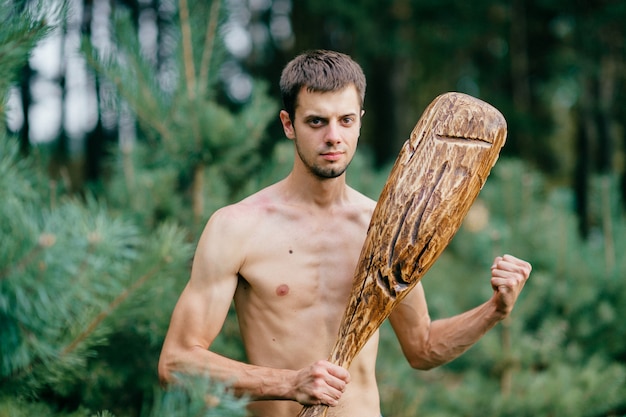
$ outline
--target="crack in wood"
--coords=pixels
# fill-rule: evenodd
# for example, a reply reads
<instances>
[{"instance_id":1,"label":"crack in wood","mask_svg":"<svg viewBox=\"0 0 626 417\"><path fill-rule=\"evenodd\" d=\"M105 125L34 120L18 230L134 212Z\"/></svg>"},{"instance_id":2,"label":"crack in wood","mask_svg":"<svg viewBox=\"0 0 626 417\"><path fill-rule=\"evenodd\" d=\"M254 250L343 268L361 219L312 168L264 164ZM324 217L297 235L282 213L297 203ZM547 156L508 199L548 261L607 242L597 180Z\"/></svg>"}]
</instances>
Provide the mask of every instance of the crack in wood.
<instances>
[{"instance_id":1,"label":"crack in wood","mask_svg":"<svg viewBox=\"0 0 626 417\"><path fill-rule=\"evenodd\" d=\"M490 147L494 144L492 142L486 139L477 137L469 137L461 136L445 135L435 134L435 139L445 142L452 142L456 144L468 146L469 145L474 146L476 145L484 147Z\"/></svg>"}]
</instances>

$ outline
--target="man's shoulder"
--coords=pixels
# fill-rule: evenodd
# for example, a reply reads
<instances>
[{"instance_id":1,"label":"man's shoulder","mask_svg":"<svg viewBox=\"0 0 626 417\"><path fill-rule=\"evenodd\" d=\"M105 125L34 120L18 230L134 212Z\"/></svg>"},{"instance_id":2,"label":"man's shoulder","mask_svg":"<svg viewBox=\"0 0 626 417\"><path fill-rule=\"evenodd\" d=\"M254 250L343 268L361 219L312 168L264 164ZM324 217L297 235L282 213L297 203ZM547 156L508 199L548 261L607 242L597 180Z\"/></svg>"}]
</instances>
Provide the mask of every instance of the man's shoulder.
<instances>
[{"instance_id":1,"label":"man's shoulder","mask_svg":"<svg viewBox=\"0 0 626 417\"><path fill-rule=\"evenodd\" d=\"M370 217L376 206L377 202L371 198L356 190L350 189L352 194L351 198L352 202Z\"/></svg>"},{"instance_id":2,"label":"man's shoulder","mask_svg":"<svg viewBox=\"0 0 626 417\"><path fill-rule=\"evenodd\" d=\"M218 209L211 215L206 224L199 242L200 246L215 246L216 244L224 249L229 248L237 248L241 254L251 236L255 234L259 227L260 220L265 217L264 212L266 209L258 199L258 195L255 194L242 200L222 207Z\"/></svg>"},{"instance_id":3,"label":"man's shoulder","mask_svg":"<svg viewBox=\"0 0 626 417\"><path fill-rule=\"evenodd\" d=\"M229 227L235 227L238 225L246 225L258 222L269 209L271 203L269 187L255 193L237 202L222 207L215 211L209 220L209 224L214 223L225 225Z\"/></svg>"}]
</instances>

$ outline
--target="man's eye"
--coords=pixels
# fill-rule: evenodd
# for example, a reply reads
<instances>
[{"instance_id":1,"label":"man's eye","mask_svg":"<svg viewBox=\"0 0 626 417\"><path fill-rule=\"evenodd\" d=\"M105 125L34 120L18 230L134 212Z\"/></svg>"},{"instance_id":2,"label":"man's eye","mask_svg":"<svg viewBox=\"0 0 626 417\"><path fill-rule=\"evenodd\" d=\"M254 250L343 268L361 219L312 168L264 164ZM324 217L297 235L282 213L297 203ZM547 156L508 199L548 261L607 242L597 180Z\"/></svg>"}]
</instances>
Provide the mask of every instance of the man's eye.
<instances>
[{"instance_id":1,"label":"man's eye","mask_svg":"<svg viewBox=\"0 0 626 417\"><path fill-rule=\"evenodd\" d=\"M312 126L319 126L323 124L322 119L316 118L314 118L309 120L309 124Z\"/></svg>"},{"instance_id":2,"label":"man's eye","mask_svg":"<svg viewBox=\"0 0 626 417\"><path fill-rule=\"evenodd\" d=\"M343 123L347 125L353 124L354 122L354 118L350 117L347 117L343 119Z\"/></svg>"}]
</instances>

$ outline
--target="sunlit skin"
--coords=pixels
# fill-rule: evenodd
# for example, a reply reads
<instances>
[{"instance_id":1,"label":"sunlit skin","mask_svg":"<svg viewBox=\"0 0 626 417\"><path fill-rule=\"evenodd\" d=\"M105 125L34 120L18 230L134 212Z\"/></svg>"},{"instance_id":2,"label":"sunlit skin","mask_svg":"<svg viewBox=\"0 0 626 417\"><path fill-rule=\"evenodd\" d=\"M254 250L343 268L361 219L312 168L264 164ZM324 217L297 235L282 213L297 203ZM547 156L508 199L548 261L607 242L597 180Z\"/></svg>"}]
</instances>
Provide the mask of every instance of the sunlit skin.
<instances>
[{"instance_id":1,"label":"sunlit skin","mask_svg":"<svg viewBox=\"0 0 626 417\"><path fill-rule=\"evenodd\" d=\"M159 374L164 383L175 381L174 372L206 373L231 384L236 393L250 395L252 415L264 417L295 417L304 403L330 405L328 417L379 417L380 410L375 368L378 351L378 332L373 336L353 361L349 371L326 360L337 336L338 328L350 294L354 271L376 202L347 186L345 172L356 150L363 114L356 89L350 86L339 91L319 93L302 90L298 98L294 120L281 110L280 118L285 134L296 145L293 169L286 178L235 204L220 209L211 217L199 241L189 281L174 310L159 362ZM420 283L397 307L389 318L407 361L415 369L429 369L454 359L470 347L486 332L509 314L530 273L530 264L509 255L495 258L491 271L492 298L471 310L446 319L431 321L422 287ZM211 351L210 347L221 330L233 298L248 362L242 363ZM450 277L450 285L466 277Z\"/></svg>"}]
</instances>

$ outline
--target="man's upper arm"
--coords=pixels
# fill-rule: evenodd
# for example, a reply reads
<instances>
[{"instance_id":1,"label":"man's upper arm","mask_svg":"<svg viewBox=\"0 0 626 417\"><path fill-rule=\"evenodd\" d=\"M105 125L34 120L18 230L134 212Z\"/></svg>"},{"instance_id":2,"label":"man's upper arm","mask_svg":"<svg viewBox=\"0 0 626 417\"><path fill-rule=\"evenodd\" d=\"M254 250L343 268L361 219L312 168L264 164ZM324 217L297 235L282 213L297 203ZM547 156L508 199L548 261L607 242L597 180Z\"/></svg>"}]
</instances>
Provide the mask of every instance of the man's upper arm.
<instances>
[{"instance_id":1,"label":"man's upper arm","mask_svg":"<svg viewBox=\"0 0 626 417\"><path fill-rule=\"evenodd\" d=\"M207 224L199 241L194 258L190 279L182 293L173 312L169 333L180 347L187 348L197 347L208 348L221 329L229 309L238 281L238 271L242 260L241 248L242 242L238 242L238 236L232 232L236 227L231 216L223 209L213 215Z\"/></svg>"},{"instance_id":2,"label":"man's upper arm","mask_svg":"<svg viewBox=\"0 0 626 417\"><path fill-rule=\"evenodd\" d=\"M422 284L418 283L410 293L400 302L389 316L389 320L400 343L403 352L410 364L416 368L424 367L418 363L423 357L424 353L428 351L428 343L431 320L429 314Z\"/></svg>"}]
</instances>

